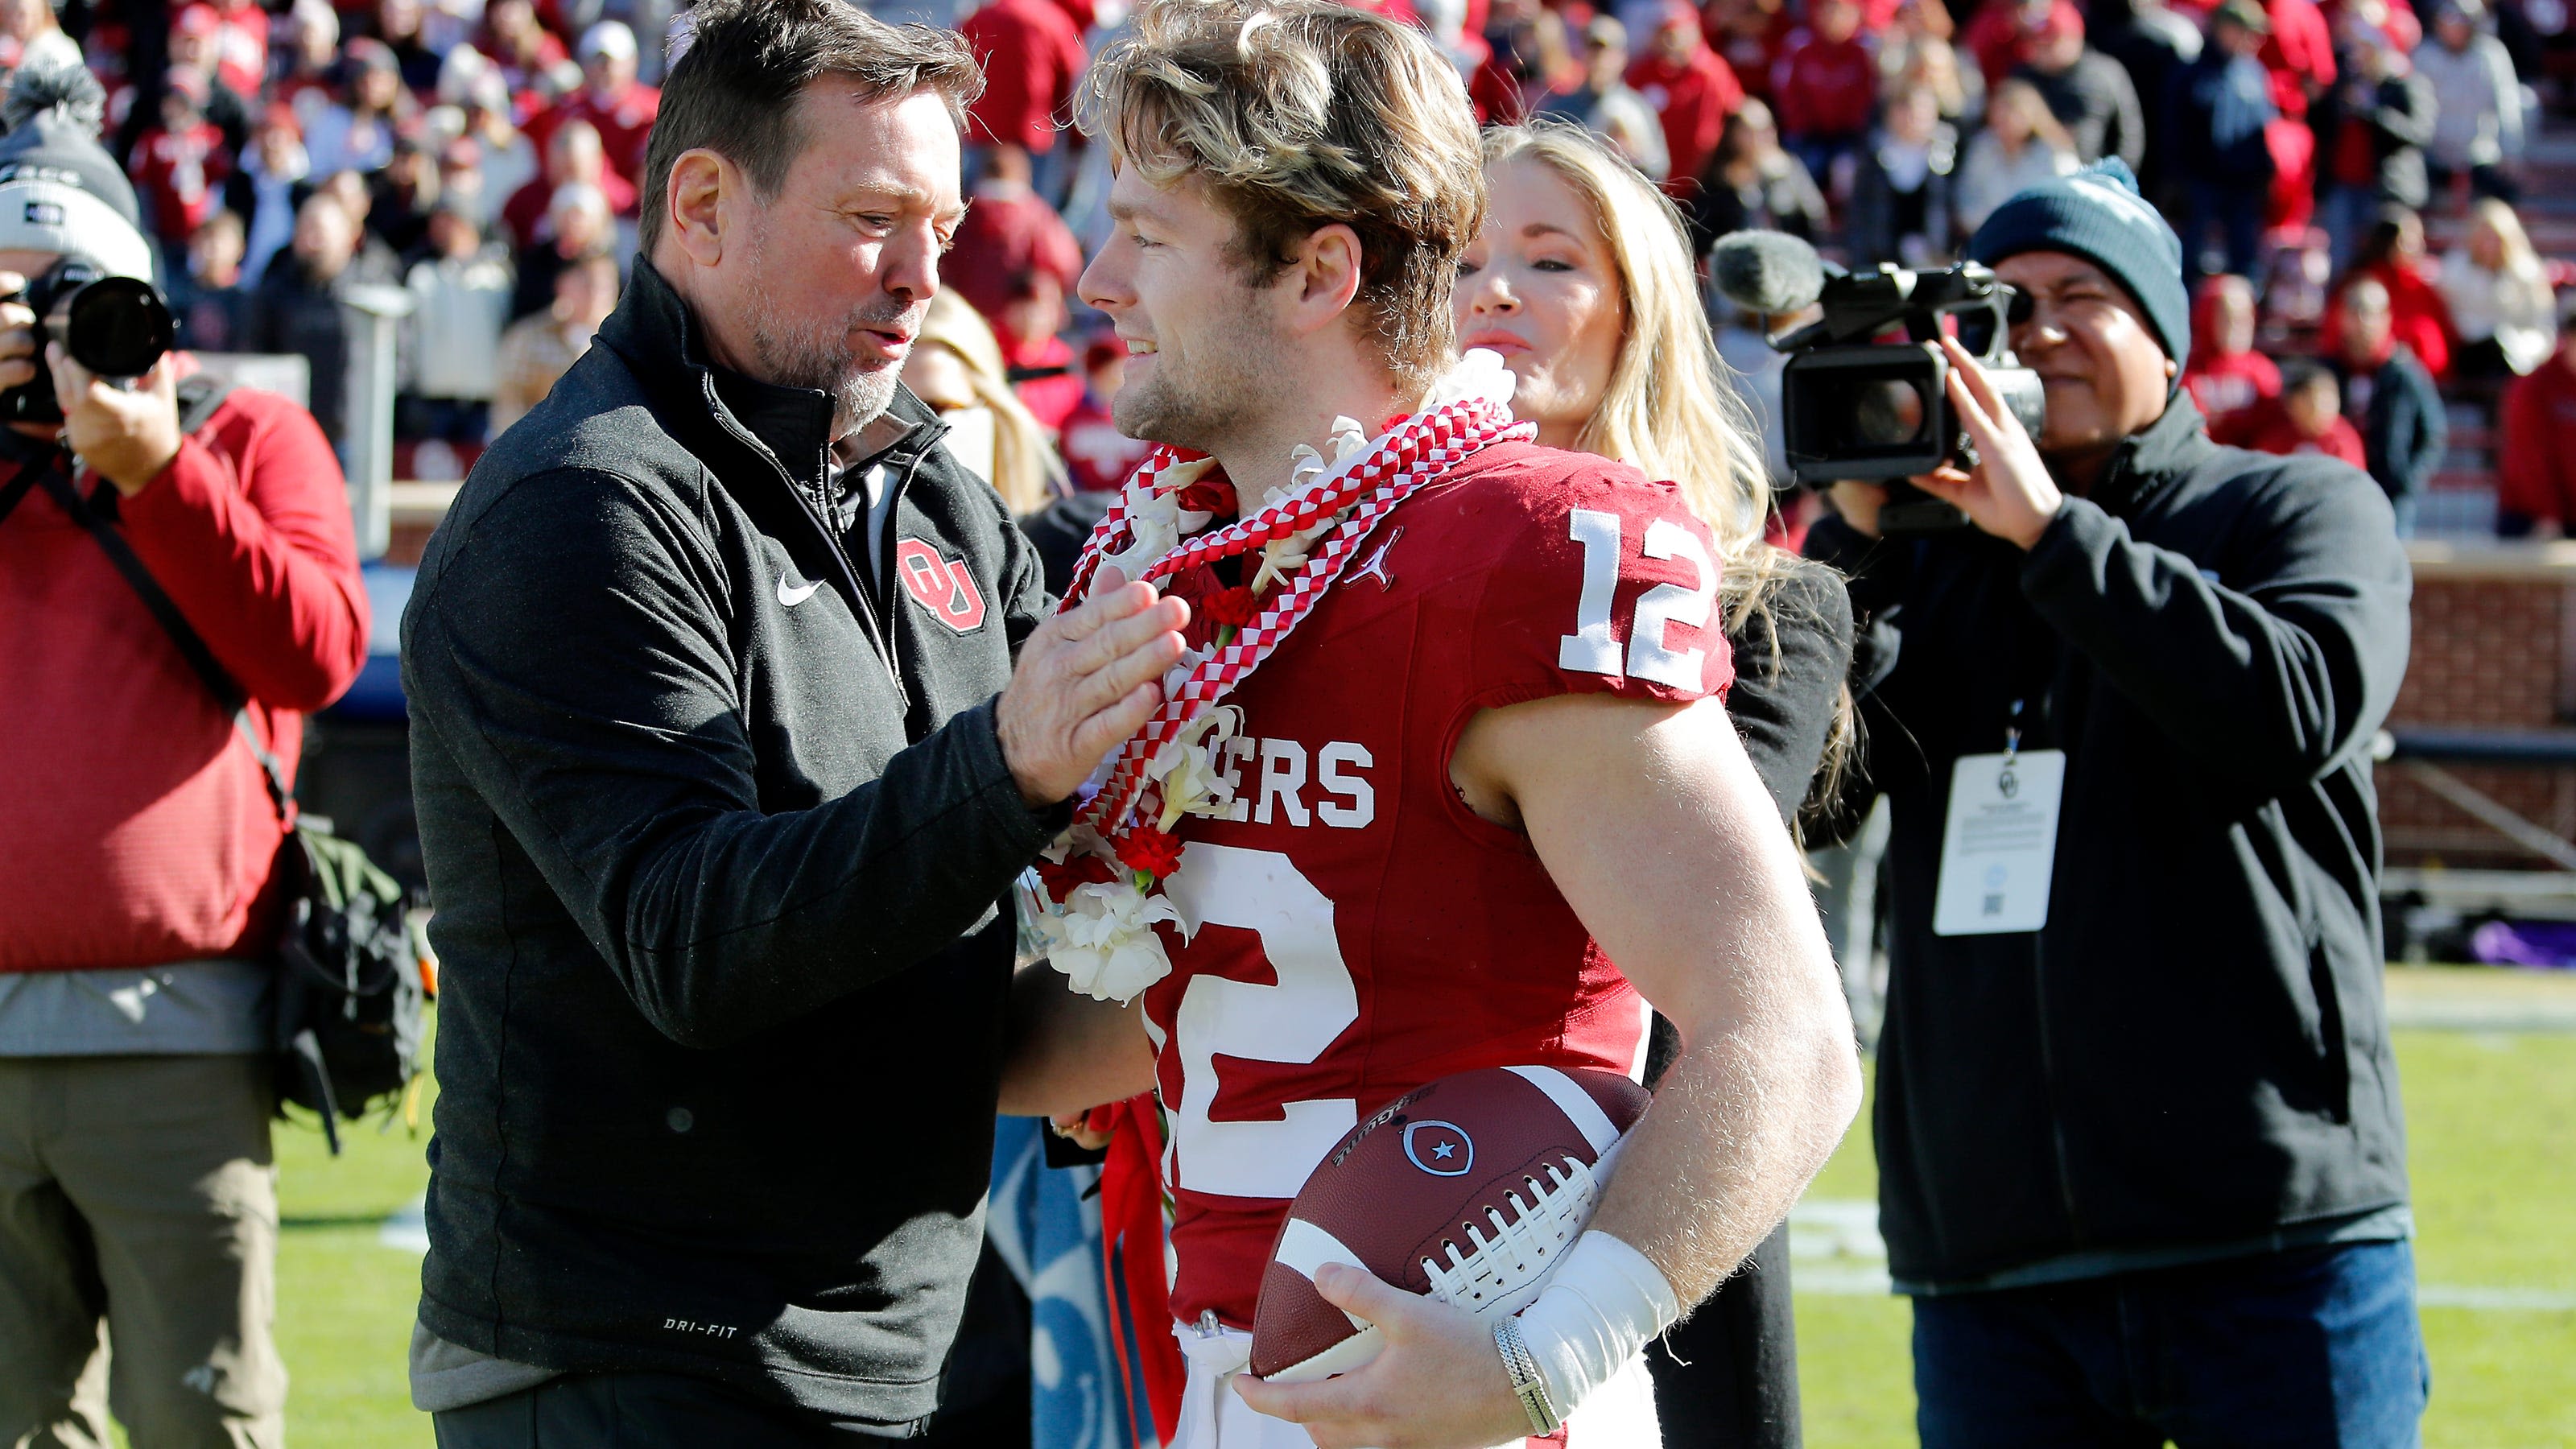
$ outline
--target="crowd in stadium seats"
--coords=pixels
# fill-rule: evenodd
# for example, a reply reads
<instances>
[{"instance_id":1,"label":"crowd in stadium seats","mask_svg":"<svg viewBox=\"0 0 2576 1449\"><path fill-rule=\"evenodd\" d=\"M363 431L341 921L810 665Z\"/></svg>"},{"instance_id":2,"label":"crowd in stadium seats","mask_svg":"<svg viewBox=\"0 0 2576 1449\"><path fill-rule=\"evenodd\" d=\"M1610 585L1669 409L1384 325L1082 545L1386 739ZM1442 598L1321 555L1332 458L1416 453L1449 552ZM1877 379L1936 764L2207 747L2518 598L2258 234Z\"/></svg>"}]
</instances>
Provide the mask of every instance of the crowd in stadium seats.
<instances>
[{"instance_id":1,"label":"crowd in stadium seats","mask_svg":"<svg viewBox=\"0 0 2576 1449\"><path fill-rule=\"evenodd\" d=\"M2569 268L2536 252L2516 209L2543 103L2576 68L2576 24L2551 0L1706 0L1374 0L1437 38L1487 122L1550 116L1598 130L1671 195L1700 245L1743 226L1790 230L1852 264L1945 265L1981 218L2019 187L2114 157L2184 229L2209 328L2185 380L2225 437L2251 445L2358 456L2409 517L2445 475L2445 425L2462 420L2477 482L2495 458L2498 530L2555 533L2576 510L2576 484L2556 481L2576 412L2553 291ZM643 155L674 12L668 0L70 0L0 0L0 64L39 46L77 46L111 90L110 135L138 182L189 345L203 351L289 351L312 359L315 413L339 437L350 321L335 298L355 282L407 285L422 303L403 334L398 432L408 473L455 476L579 354L633 261ZM989 67L965 158L974 208L946 276L988 327L1021 400L1062 454L1070 487L1109 485L1136 451L1108 429L1099 399L1118 354L1076 296L1086 246L1105 230L1106 155L1072 127L1085 61L1123 19L1120 0L878 0L881 17L959 27Z\"/></svg>"}]
</instances>

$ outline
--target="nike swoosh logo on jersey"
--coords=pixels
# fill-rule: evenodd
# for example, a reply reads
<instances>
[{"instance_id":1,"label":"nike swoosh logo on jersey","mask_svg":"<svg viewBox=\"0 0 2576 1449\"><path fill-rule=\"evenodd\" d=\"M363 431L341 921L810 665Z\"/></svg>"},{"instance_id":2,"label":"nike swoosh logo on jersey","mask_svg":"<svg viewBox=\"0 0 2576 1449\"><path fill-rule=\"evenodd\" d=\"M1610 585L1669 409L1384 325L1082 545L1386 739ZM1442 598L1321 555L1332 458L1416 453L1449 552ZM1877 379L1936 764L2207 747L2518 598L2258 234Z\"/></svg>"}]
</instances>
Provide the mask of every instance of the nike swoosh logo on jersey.
<instances>
[{"instance_id":1,"label":"nike swoosh logo on jersey","mask_svg":"<svg viewBox=\"0 0 2576 1449\"><path fill-rule=\"evenodd\" d=\"M777 585L776 596L780 605L792 608L810 598L820 587L819 581L808 583L800 587L791 587L786 577L782 575Z\"/></svg>"}]
</instances>

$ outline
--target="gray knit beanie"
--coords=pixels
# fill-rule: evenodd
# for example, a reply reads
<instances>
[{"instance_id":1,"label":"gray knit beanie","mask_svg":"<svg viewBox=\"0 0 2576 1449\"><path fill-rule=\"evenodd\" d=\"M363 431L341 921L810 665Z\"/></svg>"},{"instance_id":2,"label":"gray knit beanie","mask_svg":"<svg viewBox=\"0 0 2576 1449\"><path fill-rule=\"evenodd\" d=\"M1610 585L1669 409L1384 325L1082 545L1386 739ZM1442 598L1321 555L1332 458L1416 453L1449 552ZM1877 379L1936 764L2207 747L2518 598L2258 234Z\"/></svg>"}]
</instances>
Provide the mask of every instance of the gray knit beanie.
<instances>
[{"instance_id":1,"label":"gray knit beanie","mask_svg":"<svg viewBox=\"0 0 2576 1449\"><path fill-rule=\"evenodd\" d=\"M2079 256L2101 267L2128 291L2170 358L2180 361L2190 353L2190 305L2182 274L2182 245L2168 221L2141 197L2134 174L2118 158L2107 158L2081 171L2024 189L1998 206L1972 236L1967 252L1973 260L1991 265L2013 255L2034 251L2054 251Z\"/></svg>"}]
</instances>

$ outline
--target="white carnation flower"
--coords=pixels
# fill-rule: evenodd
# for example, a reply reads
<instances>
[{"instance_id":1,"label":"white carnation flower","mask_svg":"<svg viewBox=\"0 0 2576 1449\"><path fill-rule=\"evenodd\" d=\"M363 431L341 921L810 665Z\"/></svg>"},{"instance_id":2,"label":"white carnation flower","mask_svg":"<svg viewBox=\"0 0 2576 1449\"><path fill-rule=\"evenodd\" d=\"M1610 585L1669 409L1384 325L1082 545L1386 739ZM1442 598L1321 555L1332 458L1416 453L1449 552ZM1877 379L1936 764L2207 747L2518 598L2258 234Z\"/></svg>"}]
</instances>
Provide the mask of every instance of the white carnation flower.
<instances>
[{"instance_id":1,"label":"white carnation flower","mask_svg":"<svg viewBox=\"0 0 2576 1449\"><path fill-rule=\"evenodd\" d=\"M1071 989L1099 1000L1126 1003L1171 972L1171 962L1153 923L1182 920L1176 907L1160 894L1148 896L1127 880L1077 886L1060 907L1041 916L1037 924L1047 943L1049 962L1068 977Z\"/></svg>"},{"instance_id":2,"label":"white carnation flower","mask_svg":"<svg viewBox=\"0 0 2576 1449\"><path fill-rule=\"evenodd\" d=\"M1500 354L1489 349L1475 348L1467 351L1453 367L1436 382L1425 404L1426 411L1457 402L1480 399L1508 410L1516 385L1516 378L1505 365Z\"/></svg>"},{"instance_id":3,"label":"white carnation flower","mask_svg":"<svg viewBox=\"0 0 2576 1449\"><path fill-rule=\"evenodd\" d=\"M1234 803L1234 784L1214 766L1220 746L1239 730L1241 711L1228 705L1204 712L1167 741L1148 764L1147 774L1161 783L1163 803L1157 827L1168 832L1183 813L1220 817L1230 811Z\"/></svg>"}]
</instances>

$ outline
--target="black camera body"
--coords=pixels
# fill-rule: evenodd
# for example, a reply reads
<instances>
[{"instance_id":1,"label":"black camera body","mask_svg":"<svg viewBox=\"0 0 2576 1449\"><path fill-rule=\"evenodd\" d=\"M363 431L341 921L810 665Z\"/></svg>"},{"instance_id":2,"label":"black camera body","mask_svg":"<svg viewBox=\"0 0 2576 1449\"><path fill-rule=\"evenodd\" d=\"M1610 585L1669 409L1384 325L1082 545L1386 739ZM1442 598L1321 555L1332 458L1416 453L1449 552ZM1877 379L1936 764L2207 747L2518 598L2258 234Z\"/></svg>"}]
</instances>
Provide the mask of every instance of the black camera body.
<instances>
[{"instance_id":1,"label":"black camera body","mask_svg":"<svg viewBox=\"0 0 2576 1449\"><path fill-rule=\"evenodd\" d=\"M104 379L130 379L147 373L175 344L175 320L160 292L148 281L112 274L92 258L75 253L66 255L28 284L20 298L35 312L36 374L30 383L0 392L0 422L59 423L64 418L44 356L47 343L60 340L71 358Z\"/></svg>"},{"instance_id":2,"label":"black camera body","mask_svg":"<svg viewBox=\"0 0 2576 1449\"><path fill-rule=\"evenodd\" d=\"M2020 365L2009 347L2009 327L2023 298L1982 264L1964 263L1930 274L1884 265L1874 271L1829 275L1818 298L1824 317L1774 343L1788 358L1783 377L1782 407L1786 458L1797 483L1819 487L1843 481L1890 482L1890 500L1879 516L1884 533L1922 533L1964 526L1963 514L1901 481L1974 453L1945 391L1951 367L1937 340L1948 330L1978 362L2013 414L2036 437L2044 420L2045 393L2038 375ZM1876 340L1902 325L1904 340Z\"/></svg>"}]
</instances>

